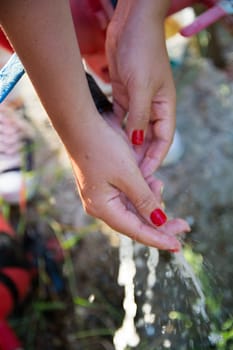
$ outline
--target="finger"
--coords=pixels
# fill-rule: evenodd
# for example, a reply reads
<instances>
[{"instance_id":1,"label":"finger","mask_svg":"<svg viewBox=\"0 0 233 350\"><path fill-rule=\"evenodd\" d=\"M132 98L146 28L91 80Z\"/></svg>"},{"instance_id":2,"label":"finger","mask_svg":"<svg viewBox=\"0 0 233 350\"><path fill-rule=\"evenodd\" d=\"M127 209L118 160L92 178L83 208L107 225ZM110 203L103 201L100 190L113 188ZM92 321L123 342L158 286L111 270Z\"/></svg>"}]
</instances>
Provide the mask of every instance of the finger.
<instances>
[{"instance_id":1,"label":"finger","mask_svg":"<svg viewBox=\"0 0 233 350\"><path fill-rule=\"evenodd\" d=\"M181 245L174 235L159 232L159 231L146 223L142 222L138 216L134 213L127 209L118 196L109 201L104 211L104 215L100 218L105 221L110 226L115 230L126 235L132 239L136 241L145 245L154 247L165 250L173 250L175 251L180 250Z\"/></svg>"},{"instance_id":2,"label":"finger","mask_svg":"<svg viewBox=\"0 0 233 350\"><path fill-rule=\"evenodd\" d=\"M170 147L171 140L167 139L167 140L158 139L153 142L150 145L141 163L140 168L144 177L146 177L152 174L156 171L162 163Z\"/></svg>"},{"instance_id":3,"label":"finger","mask_svg":"<svg viewBox=\"0 0 233 350\"><path fill-rule=\"evenodd\" d=\"M128 109L128 96L122 84L116 81L113 81L112 84L113 107L114 114L119 120L122 123L127 113Z\"/></svg>"},{"instance_id":4,"label":"finger","mask_svg":"<svg viewBox=\"0 0 233 350\"><path fill-rule=\"evenodd\" d=\"M164 186L162 181L156 178L154 177L156 176L150 175L146 180L150 188L154 195L157 199L159 203L162 203L162 195Z\"/></svg>"},{"instance_id":5,"label":"finger","mask_svg":"<svg viewBox=\"0 0 233 350\"><path fill-rule=\"evenodd\" d=\"M163 233L175 234L179 234L192 231L188 223L184 220L179 218L169 220L157 230ZM158 179L156 179L152 174L147 180L147 182L157 199L161 201L159 202L162 203L162 198L163 188L164 186L162 182Z\"/></svg>"},{"instance_id":6,"label":"finger","mask_svg":"<svg viewBox=\"0 0 233 350\"><path fill-rule=\"evenodd\" d=\"M165 234L170 233L168 234L174 235L178 234L187 233L191 231L191 229L189 225L185 220L178 218L174 219L172 219L168 221L162 226L159 229L158 227L158 231Z\"/></svg>"},{"instance_id":7,"label":"finger","mask_svg":"<svg viewBox=\"0 0 233 350\"><path fill-rule=\"evenodd\" d=\"M125 107L124 108L122 103L121 105L118 100L114 99L113 100L113 112L115 116L118 120L121 126L126 115L127 111Z\"/></svg>"},{"instance_id":8,"label":"finger","mask_svg":"<svg viewBox=\"0 0 233 350\"><path fill-rule=\"evenodd\" d=\"M151 174L160 166L166 155L169 149L172 142L175 130L175 95L172 93L168 94L169 98L162 99L153 103L152 111L155 119L153 123L153 135L152 133L153 140L149 146L142 162L140 168L144 176Z\"/></svg>"},{"instance_id":9,"label":"finger","mask_svg":"<svg viewBox=\"0 0 233 350\"><path fill-rule=\"evenodd\" d=\"M140 89L137 84L136 88L130 88L129 95L129 110L126 128L127 133L133 145L140 145L143 143L150 117L152 98L152 94L148 92L150 89L142 88Z\"/></svg>"},{"instance_id":10,"label":"finger","mask_svg":"<svg viewBox=\"0 0 233 350\"><path fill-rule=\"evenodd\" d=\"M152 175L145 179L148 185L156 198L159 204L160 202L161 204L162 207L163 205L162 198L163 188L164 186L162 181L156 178ZM129 209L133 212L136 213L135 207L133 206L131 202L128 201L127 205L127 209Z\"/></svg>"},{"instance_id":11,"label":"finger","mask_svg":"<svg viewBox=\"0 0 233 350\"><path fill-rule=\"evenodd\" d=\"M162 225L167 221L167 217L163 210L161 205L160 198L156 198L156 197L143 177L139 169L131 164L128 168L132 172L126 171L124 177L119 179L116 187L125 194L136 210L138 214L142 216L149 224L155 226L153 227L158 227Z\"/></svg>"}]
</instances>

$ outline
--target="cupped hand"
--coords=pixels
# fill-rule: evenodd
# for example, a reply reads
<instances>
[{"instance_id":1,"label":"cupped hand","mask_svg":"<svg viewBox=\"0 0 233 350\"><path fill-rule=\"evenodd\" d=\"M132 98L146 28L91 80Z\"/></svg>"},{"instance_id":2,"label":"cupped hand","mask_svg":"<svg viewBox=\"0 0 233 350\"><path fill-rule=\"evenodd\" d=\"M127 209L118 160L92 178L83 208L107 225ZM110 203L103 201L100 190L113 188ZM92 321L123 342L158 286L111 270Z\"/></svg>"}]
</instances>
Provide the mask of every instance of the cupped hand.
<instances>
[{"instance_id":1,"label":"cupped hand","mask_svg":"<svg viewBox=\"0 0 233 350\"><path fill-rule=\"evenodd\" d=\"M115 230L122 233L143 244L156 247L160 249L165 249L176 251L180 249L180 243L175 235L190 230L188 225L183 219L174 219L166 222L158 227L151 221L151 213L161 209L161 198L160 191L162 186L161 182L152 177L148 177L147 182L143 177L135 159L134 153L128 144L124 134L117 123L112 123L109 119L110 124L108 124L101 118L97 123L88 126L88 141L85 135L79 137L77 152L73 152L71 157L81 199L86 212L93 216L101 219Z\"/></svg>"}]
</instances>

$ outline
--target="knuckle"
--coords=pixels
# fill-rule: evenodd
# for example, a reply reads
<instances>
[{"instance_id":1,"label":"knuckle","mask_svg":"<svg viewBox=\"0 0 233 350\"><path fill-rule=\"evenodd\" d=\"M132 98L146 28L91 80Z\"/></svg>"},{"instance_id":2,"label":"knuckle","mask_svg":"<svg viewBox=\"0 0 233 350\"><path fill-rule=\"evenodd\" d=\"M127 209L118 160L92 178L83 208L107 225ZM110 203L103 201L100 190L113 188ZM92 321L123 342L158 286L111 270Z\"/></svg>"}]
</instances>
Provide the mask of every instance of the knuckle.
<instances>
[{"instance_id":1,"label":"knuckle","mask_svg":"<svg viewBox=\"0 0 233 350\"><path fill-rule=\"evenodd\" d=\"M144 195L139 197L135 200L134 204L136 208L139 212L144 212L148 210L148 208L154 207L153 206L153 200L150 195Z\"/></svg>"},{"instance_id":2,"label":"knuckle","mask_svg":"<svg viewBox=\"0 0 233 350\"><path fill-rule=\"evenodd\" d=\"M138 70L136 66L133 72L135 72L135 73L130 75L129 78L129 85L137 91L139 89L144 92L144 91L149 92L153 89L154 84L153 83L153 78L152 80L151 76L145 76L143 72L143 71Z\"/></svg>"},{"instance_id":3,"label":"knuckle","mask_svg":"<svg viewBox=\"0 0 233 350\"><path fill-rule=\"evenodd\" d=\"M146 111L139 111L136 116L137 121L140 122L141 125L146 125L148 123L149 117L148 113L145 113L148 111L144 112Z\"/></svg>"},{"instance_id":4,"label":"knuckle","mask_svg":"<svg viewBox=\"0 0 233 350\"><path fill-rule=\"evenodd\" d=\"M86 214L90 215L91 216L96 218L100 218L100 211L101 205L100 207L98 199L92 196L86 194L85 196L82 196L83 201L82 199L83 208Z\"/></svg>"},{"instance_id":5,"label":"knuckle","mask_svg":"<svg viewBox=\"0 0 233 350\"><path fill-rule=\"evenodd\" d=\"M92 203L86 203L86 201L83 205L84 210L86 214L91 215L89 216L97 217L98 215L96 208Z\"/></svg>"}]
</instances>

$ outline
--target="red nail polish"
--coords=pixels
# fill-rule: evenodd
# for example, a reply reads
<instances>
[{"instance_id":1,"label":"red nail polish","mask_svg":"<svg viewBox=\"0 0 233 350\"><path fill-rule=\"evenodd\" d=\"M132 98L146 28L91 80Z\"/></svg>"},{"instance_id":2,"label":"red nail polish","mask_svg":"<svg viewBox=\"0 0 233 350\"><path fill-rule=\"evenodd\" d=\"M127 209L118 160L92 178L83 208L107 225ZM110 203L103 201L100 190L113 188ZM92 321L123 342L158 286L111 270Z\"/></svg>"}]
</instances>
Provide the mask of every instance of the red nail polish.
<instances>
[{"instance_id":1,"label":"red nail polish","mask_svg":"<svg viewBox=\"0 0 233 350\"><path fill-rule=\"evenodd\" d=\"M144 139L144 130L134 130L132 133L131 139L132 143L132 144L137 145L141 145L143 143Z\"/></svg>"},{"instance_id":2,"label":"red nail polish","mask_svg":"<svg viewBox=\"0 0 233 350\"><path fill-rule=\"evenodd\" d=\"M167 221L167 217L166 214L160 209L158 208L156 209L151 213L150 218L153 223L157 226L161 226L162 225Z\"/></svg>"},{"instance_id":3,"label":"red nail polish","mask_svg":"<svg viewBox=\"0 0 233 350\"><path fill-rule=\"evenodd\" d=\"M169 249L169 252L172 253L176 253L180 251L179 248L175 248L173 249Z\"/></svg>"}]
</instances>

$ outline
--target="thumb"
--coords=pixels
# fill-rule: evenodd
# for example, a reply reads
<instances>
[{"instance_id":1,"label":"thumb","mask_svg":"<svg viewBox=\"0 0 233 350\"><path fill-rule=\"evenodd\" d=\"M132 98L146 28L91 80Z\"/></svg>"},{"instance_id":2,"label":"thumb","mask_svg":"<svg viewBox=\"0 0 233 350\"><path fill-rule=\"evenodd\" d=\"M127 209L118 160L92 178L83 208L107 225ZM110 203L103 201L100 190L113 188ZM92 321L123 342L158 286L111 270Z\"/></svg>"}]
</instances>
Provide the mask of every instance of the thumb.
<instances>
[{"instance_id":1,"label":"thumb","mask_svg":"<svg viewBox=\"0 0 233 350\"><path fill-rule=\"evenodd\" d=\"M167 221L167 217L162 208L161 201L161 196L156 196L154 194L139 170L135 169L133 173L133 182L129 176L124 176L124 183L119 186L120 188L131 202L134 207L140 216L144 218L148 223L157 227L161 226Z\"/></svg>"},{"instance_id":2,"label":"thumb","mask_svg":"<svg viewBox=\"0 0 233 350\"><path fill-rule=\"evenodd\" d=\"M149 123L151 110L152 95L147 91L150 90L143 87L139 89L137 85L137 88L130 88L129 95L129 109L126 127L126 130L130 140L133 145L140 145L143 143L148 123Z\"/></svg>"}]
</instances>

